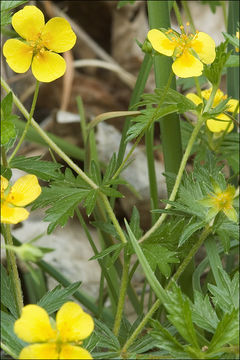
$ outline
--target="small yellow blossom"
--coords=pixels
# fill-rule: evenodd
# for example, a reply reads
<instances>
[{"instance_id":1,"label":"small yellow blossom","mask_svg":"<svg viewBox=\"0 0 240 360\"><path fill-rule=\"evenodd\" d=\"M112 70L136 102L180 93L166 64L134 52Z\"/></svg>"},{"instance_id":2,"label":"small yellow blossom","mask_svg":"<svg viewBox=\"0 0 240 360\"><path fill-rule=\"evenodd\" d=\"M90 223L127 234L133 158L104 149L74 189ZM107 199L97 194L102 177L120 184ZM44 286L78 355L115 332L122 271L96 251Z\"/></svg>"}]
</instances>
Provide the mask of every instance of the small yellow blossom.
<instances>
[{"instance_id":1,"label":"small yellow blossom","mask_svg":"<svg viewBox=\"0 0 240 360\"><path fill-rule=\"evenodd\" d=\"M70 50L75 44L76 40L76 36L72 30L70 24L63 18L57 17L50 19L45 25L44 14L35 6L25 6L23 9L15 13L12 18L12 25L16 32L21 36L23 41L16 39L11 39L7 40L3 47L3 53L9 66L17 73L25 73L31 66L33 74L38 81L45 82L50 82L60 77L65 73L66 67L65 59L58 54Z\"/></svg>"},{"instance_id":2,"label":"small yellow blossom","mask_svg":"<svg viewBox=\"0 0 240 360\"><path fill-rule=\"evenodd\" d=\"M210 208L208 212L207 217L209 220L213 218L221 211L223 211L226 216L227 216L229 220L236 222L237 222L237 213L232 204L235 194L235 189L232 185L228 185L226 189L222 190L219 186L215 186L214 189L214 193L208 195L208 197L199 201L202 205Z\"/></svg>"},{"instance_id":3,"label":"small yellow blossom","mask_svg":"<svg viewBox=\"0 0 240 360\"><path fill-rule=\"evenodd\" d=\"M92 359L90 353L86 350L79 346L83 340L91 334L94 328L94 323L92 317L83 311L79 304L72 302L67 302L61 307L56 316L56 321L53 327L53 320L49 318L48 314L44 309L37 305L27 305L23 308L21 316L14 324L14 331L19 338L26 342L31 343L31 345L24 347L19 356L19 359Z\"/></svg>"},{"instance_id":4,"label":"small yellow blossom","mask_svg":"<svg viewBox=\"0 0 240 360\"><path fill-rule=\"evenodd\" d=\"M239 39L239 31L237 31L236 34L237 39ZM239 52L239 48L237 47L235 47L235 51L238 52Z\"/></svg>"},{"instance_id":5,"label":"small yellow blossom","mask_svg":"<svg viewBox=\"0 0 240 360\"><path fill-rule=\"evenodd\" d=\"M214 119L208 119L206 123L209 130L214 133L218 133L226 130L227 128L227 132L231 132L233 130L234 126L232 121L230 117L222 113L216 116L216 119L219 119L219 121ZM214 98L213 103L213 108L217 106L221 101L226 99L228 97L219 89L218 89ZM234 112L236 107L238 106L238 113L239 111L239 101L235 99L230 99L227 103L228 108L227 109L228 112L232 113ZM197 105L203 102L203 101L200 97L193 93L189 93L185 96ZM212 90L212 88L204 90L201 93L202 98L208 100L211 94Z\"/></svg>"},{"instance_id":6,"label":"small yellow blossom","mask_svg":"<svg viewBox=\"0 0 240 360\"><path fill-rule=\"evenodd\" d=\"M203 70L203 63L210 64L214 61L216 55L215 52L215 44L213 39L206 33L197 31L196 34L186 34L182 25L181 30L181 35L174 31L163 32L154 28L148 32L148 39L155 50L160 53L167 56L173 56L174 60L172 67L173 72L180 78L186 78L201 75Z\"/></svg>"},{"instance_id":7,"label":"small yellow blossom","mask_svg":"<svg viewBox=\"0 0 240 360\"><path fill-rule=\"evenodd\" d=\"M27 219L29 215L29 213L24 207L29 204L33 201L39 196L41 192L41 188L38 183L37 176L28 174L18 179L12 187L10 186L8 181L5 177L1 176L1 223L12 224L16 224Z\"/></svg>"}]
</instances>

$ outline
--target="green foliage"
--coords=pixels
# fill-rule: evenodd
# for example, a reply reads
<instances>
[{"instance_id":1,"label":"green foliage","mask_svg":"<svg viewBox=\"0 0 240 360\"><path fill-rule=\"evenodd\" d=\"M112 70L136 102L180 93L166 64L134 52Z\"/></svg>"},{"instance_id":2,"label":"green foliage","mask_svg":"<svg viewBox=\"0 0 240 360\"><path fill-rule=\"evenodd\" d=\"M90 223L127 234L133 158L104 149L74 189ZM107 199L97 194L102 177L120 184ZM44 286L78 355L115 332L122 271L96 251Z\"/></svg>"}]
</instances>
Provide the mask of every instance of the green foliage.
<instances>
[{"instance_id":1,"label":"green foliage","mask_svg":"<svg viewBox=\"0 0 240 360\"><path fill-rule=\"evenodd\" d=\"M16 319L11 315L3 311L1 311L1 341L10 349L11 353L15 355L14 358L18 358L18 355L22 349L26 344L16 336L13 330L15 321Z\"/></svg>"},{"instance_id":2,"label":"green foliage","mask_svg":"<svg viewBox=\"0 0 240 360\"><path fill-rule=\"evenodd\" d=\"M17 118L19 118L17 116L12 114L12 109L13 99L11 91L9 94L5 96L1 102L1 145L3 145L8 148L10 148L13 144L16 137L16 132L15 127L13 121Z\"/></svg>"},{"instance_id":3,"label":"green foliage","mask_svg":"<svg viewBox=\"0 0 240 360\"><path fill-rule=\"evenodd\" d=\"M127 4L131 4L131 5L135 3L136 0L119 0L118 2L117 9L119 9L126 5Z\"/></svg>"},{"instance_id":4,"label":"green foliage","mask_svg":"<svg viewBox=\"0 0 240 360\"><path fill-rule=\"evenodd\" d=\"M38 301L37 305L38 305L44 308L48 313L49 314L51 314L57 310L67 301L69 301L69 299L78 289L81 283L82 282L76 282L62 289L60 284L57 286L52 290L48 292Z\"/></svg>"},{"instance_id":5,"label":"green foliage","mask_svg":"<svg viewBox=\"0 0 240 360\"><path fill-rule=\"evenodd\" d=\"M15 318L19 317L18 316L18 313L14 299L13 295L12 286L12 282L4 267L0 263L1 275L1 304L6 307Z\"/></svg>"},{"instance_id":6,"label":"green foliage","mask_svg":"<svg viewBox=\"0 0 240 360\"><path fill-rule=\"evenodd\" d=\"M63 179L64 175L60 172L61 164L56 163L48 161L42 161L40 156L28 157L27 158L23 156L16 156L18 157L14 157L10 164L11 168L16 168L24 171L28 173L36 175L39 178L47 181L52 180Z\"/></svg>"},{"instance_id":7,"label":"green foliage","mask_svg":"<svg viewBox=\"0 0 240 360\"><path fill-rule=\"evenodd\" d=\"M1 1L1 30L6 26L10 24L11 24L11 10L23 4L28 2L28 0L23 0L19 1Z\"/></svg>"},{"instance_id":8,"label":"green foliage","mask_svg":"<svg viewBox=\"0 0 240 360\"><path fill-rule=\"evenodd\" d=\"M215 305L216 306L220 307L222 311L227 313L232 312L233 309L237 309L239 306L239 273L235 274L232 280L231 280L229 276L223 269L219 268L218 270L221 281L221 287L218 287L214 285L210 284L208 284L208 288L211 293L213 296L213 301Z\"/></svg>"},{"instance_id":9,"label":"green foliage","mask_svg":"<svg viewBox=\"0 0 240 360\"><path fill-rule=\"evenodd\" d=\"M155 243L153 243L147 242L142 245L142 249L145 256L152 270L155 271L157 267L158 267L162 274L168 279L171 273L171 268L169 264L173 263L177 263L180 261L179 260L176 256L177 253L169 250L165 247Z\"/></svg>"},{"instance_id":10,"label":"green foliage","mask_svg":"<svg viewBox=\"0 0 240 360\"><path fill-rule=\"evenodd\" d=\"M221 1L219 1L213 0L215 1L209 0L201 0L201 3L205 5L206 4L208 4L210 7L211 10L215 15L216 11L217 6L221 6Z\"/></svg>"},{"instance_id":11,"label":"green foliage","mask_svg":"<svg viewBox=\"0 0 240 360\"><path fill-rule=\"evenodd\" d=\"M225 32L222 32L223 35L225 39L229 41L229 43L238 48L239 46L239 39L235 36L233 36ZM238 58L240 57L238 56L237 56Z\"/></svg>"},{"instance_id":12,"label":"green foliage","mask_svg":"<svg viewBox=\"0 0 240 360\"><path fill-rule=\"evenodd\" d=\"M194 295L194 303L192 306L192 318L194 323L199 327L212 333L214 333L218 325L219 321L218 317L211 303L208 295L205 296L201 293L195 290Z\"/></svg>"},{"instance_id":13,"label":"green foliage","mask_svg":"<svg viewBox=\"0 0 240 360\"><path fill-rule=\"evenodd\" d=\"M222 74L223 69L227 62L231 54L231 52L226 52L227 46L227 41L226 41L222 43L217 47L216 48L216 57L214 61L211 65L205 65L204 68L204 74L210 82L214 85L219 84L220 78Z\"/></svg>"}]
</instances>

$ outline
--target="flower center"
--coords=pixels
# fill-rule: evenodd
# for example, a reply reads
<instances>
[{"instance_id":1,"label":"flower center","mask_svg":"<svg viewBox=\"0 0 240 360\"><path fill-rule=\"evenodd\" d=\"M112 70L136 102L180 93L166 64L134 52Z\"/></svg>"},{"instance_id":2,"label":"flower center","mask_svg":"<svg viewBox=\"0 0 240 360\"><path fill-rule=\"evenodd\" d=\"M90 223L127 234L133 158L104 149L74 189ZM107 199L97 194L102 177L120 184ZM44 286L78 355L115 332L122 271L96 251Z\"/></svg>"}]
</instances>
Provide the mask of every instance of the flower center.
<instances>
[{"instance_id":1,"label":"flower center","mask_svg":"<svg viewBox=\"0 0 240 360\"><path fill-rule=\"evenodd\" d=\"M219 195L213 197L213 200L216 207L218 207L219 210L228 209L230 209L232 206L232 196L229 192L225 191L227 192L222 192L218 194Z\"/></svg>"},{"instance_id":2,"label":"flower center","mask_svg":"<svg viewBox=\"0 0 240 360\"><path fill-rule=\"evenodd\" d=\"M176 57L180 57L183 53L189 50L192 46L192 41L196 39L198 35L198 32L194 35L190 33L191 34L186 34L182 29L182 31L181 35L178 35L169 30L166 34L170 34L170 39L173 43L175 47L175 55Z\"/></svg>"},{"instance_id":3,"label":"flower center","mask_svg":"<svg viewBox=\"0 0 240 360\"><path fill-rule=\"evenodd\" d=\"M46 48L45 47L43 40L41 38L41 34L39 33L37 38L35 40L29 41L29 45L33 48L33 54L34 56L40 53L40 54L44 52Z\"/></svg>"}]
</instances>

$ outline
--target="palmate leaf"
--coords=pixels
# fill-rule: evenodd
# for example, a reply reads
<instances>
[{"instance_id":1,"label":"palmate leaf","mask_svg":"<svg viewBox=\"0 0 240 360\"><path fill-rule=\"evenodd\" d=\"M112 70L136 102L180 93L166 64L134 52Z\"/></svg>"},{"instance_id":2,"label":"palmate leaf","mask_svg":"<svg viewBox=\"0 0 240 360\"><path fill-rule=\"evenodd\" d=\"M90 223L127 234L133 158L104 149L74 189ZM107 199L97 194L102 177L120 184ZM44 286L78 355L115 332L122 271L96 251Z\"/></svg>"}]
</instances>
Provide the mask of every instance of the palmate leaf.
<instances>
[{"instance_id":1,"label":"palmate leaf","mask_svg":"<svg viewBox=\"0 0 240 360\"><path fill-rule=\"evenodd\" d=\"M151 331L150 334L154 339L158 340L158 344L156 345L158 348L166 350L173 358L183 359L187 359L191 357L186 353L183 345L177 341L171 333L167 329L162 326L160 322L155 320L151 320L151 324L152 324L155 330Z\"/></svg>"},{"instance_id":2,"label":"palmate leaf","mask_svg":"<svg viewBox=\"0 0 240 360\"><path fill-rule=\"evenodd\" d=\"M192 306L192 314L193 322L198 326L212 333L214 333L216 329L219 322L218 316L217 315L209 299L208 295L206 295L204 299L204 297L200 292L196 291L194 291L194 303Z\"/></svg>"},{"instance_id":3,"label":"palmate leaf","mask_svg":"<svg viewBox=\"0 0 240 360\"><path fill-rule=\"evenodd\" d=\"M42 161L40 156L29 157L27 158L23 156L14 157L10 164L11 168L16 168L20 170L26 171L28 173L36 175L39 178L47 181L57 179L64 179L64 175L59 171L62 166L61 164L56 163L48 161Z\"/></svg>"},{"instance_id":4,"label":"palmate leaf","mask_svg":"<svg viewBox=\"0 0 240 360\"><path fill-rule=\"evenodd\" d=\"M158 267L162 274L167 278L169 278L171 272L171 268L169 264L173 263L177 263L180 261L179 260L176 256L176 252L168 250L166 247L160 245L155 243L151 243L147 242L147 243L142 245L142 249L144 254L150 265L153 271L155 271L157 267Z\"/></svg>"},{"instance_id":5,"label":"palmate leaf","mask_svg":"<svg viewBox=\"0 0 240 360\"><path fill-rule=\"evenodd\" d=\"M216 331L208 347L207 354L211 354L211 358L213 358L213 355L223 351L221 348L225 345L235 343L235 345L238 341L239 337L239 314L238 310L234 309L229 313L225 313L222 319L219 323L217 327Z\"/></svg>"},{"instance_id":6,"label":"palmate leaf","mask_svg":"<svg viewBox=\"0 0 240 360\"><path fill-rule=\"evenodd\" d=\"M54 289L48 292L39 300L37 304L45 309L48 313L49 314L51 314L59 309L65 302L69 300L70 296L72 296L78 289L81 283L82 282L76 282L72 284L65 288L61 288L61 285L56 286Z\"/></svg>"},{"instance_id":7,"label":"palmate leaf","mask_svg":"<svg viewBox=\"0 0 240 360\"><path fill-rule=\"evenodd\" d=\"M223 269L219 268L218 270L222 285L221 288L211 284L208 284L208 288L211 293L213 296L213 300L214 304L219 306L224 312L231 312L233 308L237 309L239 306L239 273L237 272L234 276L232 280L231 280L229 276Z\"/></svg>"},{"instance_id":8,"label":"palmate leaf","mask_svg":"<svg viewBox=\"0 0 240 360\"><path fill-rule=\"evenodd\" d=\"M98 337L99 337L99 341L98 346L100 347L104 347L110 350L116 351L120 349L120 344L117 338L108 327L102 322L96 319L95 320L95 332Z\"/></svg>"},{"instance_id":9,"label":"palmate leaf","mask_svg":"<svg viewBox=\"0 0 240 360\"><path fill-rule=\"evenodd\" d=\"M173 291L168 291L168 301L164 304L168 312L168 318L178 331L185 340L191 344L194 348L199 349L199 346L192 318L192 313L190 301L181 291L180 286L179 288L175 283L172 287Z\"/></svg>"},{"instance_id":10,"label":"palmate leaf","mask_svg":"<svg viewBox=\"0 0 240 360\"><path fill-rule=\"evenodd\" d=\"M15 334L13 330L16 319L11 315L1 311L1 341L10 349L13 354L16 354L15 358L17 359L19 354L23 347L27 345L27 344L18 338Z\"/></svg>"},{"instance_id":11,"label":"palmate leaf","mask_svg":"<svg viewBox=\"0 0 240 360\"><path fill-rule=\"evenodd\" d=\"M13 295L12 284L9 276L8 276L6 271L4 267L0 264L1 272L1 303L7 308L8 308L12 315L16 318L18 318L18 314L16 306Z\"/></svg>"}]
</instances>

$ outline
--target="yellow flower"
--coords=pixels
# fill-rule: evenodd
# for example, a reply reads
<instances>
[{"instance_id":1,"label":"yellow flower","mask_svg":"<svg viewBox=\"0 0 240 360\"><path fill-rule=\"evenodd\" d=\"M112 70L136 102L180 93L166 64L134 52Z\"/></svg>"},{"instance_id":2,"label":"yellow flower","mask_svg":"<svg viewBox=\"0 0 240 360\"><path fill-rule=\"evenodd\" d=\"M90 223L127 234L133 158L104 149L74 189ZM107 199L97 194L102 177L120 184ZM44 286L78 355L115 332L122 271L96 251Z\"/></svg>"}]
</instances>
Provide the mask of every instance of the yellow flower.
<instances>
[{"instance_id":1,"label":"yellow flower","mask_svg":"<svg viewBox=\"0 0 240 360\"><path fill-rule=\"evenodd\" d=\"M182 34L179 34L171 29L166 32L165 33L157 29L153 29L148 32L148 38L153 48L158 52L167 56L173 56L175 60L172 65L172 70L178 77L185 78L201 75L203 70L203 63L210 64L214 61L216 55L215 52L215 44L213 39L207 34L203 32L198 32L194 35L185 33L182 26L181 28Z\"/></svg>"},{"instance_id":2,"label":"yellow flower","mask_svg":"<svg viewBox=\"0 0 240 360\"><path fill-rule=\"evenodd\" d=\"M31 66L33 74L38 81L45 82L50 82L60 77L65 73L66 67L65 59L58 54L70 50L75 44L76 40L76 36L72 30L70 25L65 19L58 17L52 18L45 25L44 15L36 6L25 6L23 9L15 13L12 18L12 25L15 30L24 40L12 39L7 40L3 47L3 53L9 66L17 73L25 73Z\"/></svg>"},{"instance_id":3,"label":"yellow flower","mask_svg":"<svg viewBox=\"0 0 240 360\"><path fill-rule=\"evenodd\" d=\"M239 40L239 31L236 32L236 36ZM239 48L237 47L235 47L235 51L238 52L239 52Z\"/></svg>"},{"instance_id":4,"label":"yellow flower","mask_svg":"<svg viewBox=\"0 0 240 360\"><path fill-rule=\"evenodd\" d=\"M27 219L29 215L29 213L24 207L29 204L33 201L39 196L41 192L41 188L38 183L37 176L28 174L18 179L12 187L9 184L8 180L1 175L1 223L12 224L16 224Z\"/></svg>"},{"instance_id":5,"label":"yellow flower","mask_svg":"<svg viewBox=\"0 0 240 360\"><path fill-rule=\"evenodd\" d=\"M229 184L225 191L223 191L220 187L215 185L214 188L214 193L210 195L210 193L207 198L206 198L199 201L203 206L210 207L210 209L208 212L207 217L209 220L216 216L220 211L223 211L226 216L227 216L229 220L236 222L237 222L237 213L232 204L235 194L235 188Z\"/></svg>"},{"instance_id":6,"label":"yellow flower","mask_svg":"<svg viewBox=\"0 0 240 360\"><path fill-rule=\"evenodd\" d=\"M33 344L23 348L18 359L92 359L90 353L86 350L80 347L81 341L89 336L93 332L94 324L92 317L83 311L79 305L73 302L66 302L57 313L55 326L53 327L47 312L44 309L37 305L28 305L23 308L21 316L14 324L14 331L18 337L27 342Z\"/></svg>"},{"instance_id":7,"label":"yellow flower","mask_svg":"<svg viewBox=\"0 0 240 360\"><path fill-rule=\"evenodd\" d=\"M216 118L220 120L219 121L214 119L208 119L206 123L209 130L214 133L218 133L227 129L227 132L231 132L233 130L234 126L232 121L230 117L222 113L222 114L217 115ZM221 101L226 99L228 97L219 89L218 89L214 98L213 103L213 108L217 106ZM227 107L228 105L227 111L231 112L232 113L234 112L236 107L238 106L238 113L239 111L239 101L235 99L229 99L228 103L227 101ZM193 93L189 93L185 96L197 105L203 102L203 101L200 97ZM208 100L211 94L212 90L212 88L204 90L201 93L202 98Z\"/></svg>"}]
</instances>

